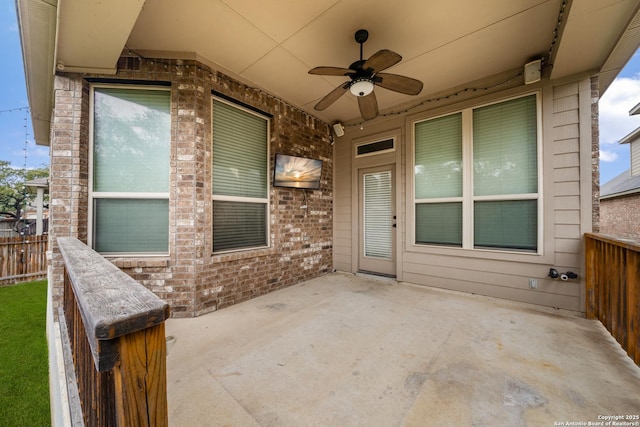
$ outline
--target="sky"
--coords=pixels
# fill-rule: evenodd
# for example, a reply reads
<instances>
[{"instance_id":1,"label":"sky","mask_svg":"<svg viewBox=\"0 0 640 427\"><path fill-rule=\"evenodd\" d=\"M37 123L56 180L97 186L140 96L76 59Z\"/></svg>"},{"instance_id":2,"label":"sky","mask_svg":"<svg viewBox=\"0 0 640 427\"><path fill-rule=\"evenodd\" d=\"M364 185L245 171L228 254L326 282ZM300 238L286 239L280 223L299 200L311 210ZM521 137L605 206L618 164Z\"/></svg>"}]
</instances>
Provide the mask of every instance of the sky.
<instances>
[{"instance_id":1,"label":"sky","mask_svg":"<svg viewBox=\"0 0 640 427\"><path fill-rule=\"evenodd\" d=\"M25 122L25 110L20 108L28 107L20 43L15 6L15 0L0 0L0 53L4 64L0 69L0 160L9 161L13 167L22 168L26 165L29 169L49 164L49 147L35 146L30 117ZM607 90L599 102L600 122L600 182L605 183L629 168L629 144L618 144L619 140L640 126L640 115L629 117L629 111L640 102L640 50L630 60L620 74Z\"/></svg>"},{"instance_id":2,"label":"sky","mask_svg":"<svg viewBox=\"0 0 640 427\"><path fill-rule=\"evenodd\" d=\"M640 102L640 49L632 57L614 81L606 91L599 101L600 129L600 182L604 183L624 172L630 168L630 144L618 144L620 140L640 126L640 115L629 116L629 111Z\"/></svg>"},{"instance_id":3,"label":"sky","mask_svg":"<svg viewBox=\"0 0 640 427\"><path fill-rule=\"evenodd\" d=\"M0 68L0 160L10 161L12 167L23 168L25 165L25 147L27 156L27 168L37 168L49 164L49 147L35 146L30 115L25 122L25 115L29 110L5 111L28 107L28 103L17 20L15 6L15 0L0 0L0 54L3 64Z\"/></svg>"}]
</instances>

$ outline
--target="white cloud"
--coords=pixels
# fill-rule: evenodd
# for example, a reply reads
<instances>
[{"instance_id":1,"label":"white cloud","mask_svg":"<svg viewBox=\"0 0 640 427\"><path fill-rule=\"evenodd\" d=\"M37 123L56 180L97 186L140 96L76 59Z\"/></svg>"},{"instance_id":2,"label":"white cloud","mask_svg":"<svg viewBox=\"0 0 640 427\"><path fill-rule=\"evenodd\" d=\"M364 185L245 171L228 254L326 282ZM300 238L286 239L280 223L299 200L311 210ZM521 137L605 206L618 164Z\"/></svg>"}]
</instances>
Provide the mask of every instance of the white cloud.
<instances>
[{"instance_id":1,"label":"white cloud","mask_svg":"<svg viewBox=\"0 0 640 427\"><path fill-rule=\"evenodd\" d=\"M618 156L618 154L612 151L603 150L599 150L599 158L601 162L613 162L617 160Z\"/></svg>"},{"instance_id":2,"label":"white cloud","mask_svg":"<svg viewBox=\"0 0 640 427\"><path fill-rule=\"evenodd\" d=\"M600 144L617 144L619 140L640 126L640 115L629 116L629 111L640 102L640 72L632 77L624 77L615 79L600 100L599 103ZM601 151L601 159L605 161L602 154Z\"/></svg>"}]
</instances>

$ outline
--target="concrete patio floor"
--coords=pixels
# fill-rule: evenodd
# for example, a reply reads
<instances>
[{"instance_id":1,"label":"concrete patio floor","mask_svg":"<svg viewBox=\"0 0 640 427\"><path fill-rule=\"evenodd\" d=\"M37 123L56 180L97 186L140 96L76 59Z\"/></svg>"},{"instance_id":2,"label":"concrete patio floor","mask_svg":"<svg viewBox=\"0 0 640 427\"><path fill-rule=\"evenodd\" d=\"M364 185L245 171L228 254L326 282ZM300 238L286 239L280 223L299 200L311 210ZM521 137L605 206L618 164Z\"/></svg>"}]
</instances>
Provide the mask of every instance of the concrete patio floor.
<instances>
[{"instance_id":1,"label":"concrete patio floor","mask_svg":"<svg viewBox=\"0 0 640 427\"><path fill-rule=\"evenodd\" d=\"M172 426L542 426L572 425L566 423L605 423L608 416L640 415L640 368L633 363L599 322L585 319L569 313L495 299L397 283L383 279L334 273L194 319L169 319L166 333L178 338L167 358L169 421Z\"/></svg>"}]
</instances>

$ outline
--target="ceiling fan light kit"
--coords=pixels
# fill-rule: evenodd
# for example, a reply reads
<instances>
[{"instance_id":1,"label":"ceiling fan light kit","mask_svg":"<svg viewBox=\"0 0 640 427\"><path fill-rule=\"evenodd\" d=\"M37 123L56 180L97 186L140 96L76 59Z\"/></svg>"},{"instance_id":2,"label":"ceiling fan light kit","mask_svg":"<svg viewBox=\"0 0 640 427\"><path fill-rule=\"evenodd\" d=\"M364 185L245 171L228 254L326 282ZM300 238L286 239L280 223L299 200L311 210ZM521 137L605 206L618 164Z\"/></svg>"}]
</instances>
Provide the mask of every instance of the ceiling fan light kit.
<instances>
[{"instance_id":1,"label":"ceiling fan light kit","mask_svg":"<svg viewBox=\"0 0 640 427\"><path fill-rule=\"evenodd\" d=\"M370 94L374 89L374 85L371 80L365 79L354 80L351 84L349 89L352 94L358 97L366 96Z\"/></svg>"},{"instance_id":2,"label":"ceiling fan light kit","mask_svg":"<svg viewBox=\"0 0 640 427\"><path fill-rule=\"evenodd\" d=\"M308 74L331 76L346 76L351 79L337 87L317 103L314 108L320 112L332 104L348 90L357 98L361 116L366 120L375 118L378 114L378 107L374 89L376 85L389 90L409 95L416 95L421 92L423 85L421 81L408 77L380 72L400 62L402 58L399 54L386 49L380 50L366 60L363 59L363 44L368 40L368 30L360 29L355 34L355 41L360 44L360 60L354 62L347 68L324 66L316 67L310 70Z\"/></svg>"}]
</instances>

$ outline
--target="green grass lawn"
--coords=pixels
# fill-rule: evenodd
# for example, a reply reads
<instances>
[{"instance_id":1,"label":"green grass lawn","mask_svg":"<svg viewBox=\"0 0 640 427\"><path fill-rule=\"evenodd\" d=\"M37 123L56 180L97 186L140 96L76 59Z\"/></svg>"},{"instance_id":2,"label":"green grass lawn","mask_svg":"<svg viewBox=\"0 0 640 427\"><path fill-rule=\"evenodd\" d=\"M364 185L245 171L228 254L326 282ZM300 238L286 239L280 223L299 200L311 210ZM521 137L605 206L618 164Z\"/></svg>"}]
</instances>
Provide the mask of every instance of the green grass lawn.
<instances>
[{"instance_id":1,"label":"green grass lawn","mask_svg":"<svg viewBox=\"0 0 640 427\"><path fill-rule=\"evenodd\" d=\"M0 426L50 426L47 343L46 340L46 303L47 281L37 281L17 285L0 287Z\"/></svg>"}]
</instances>

